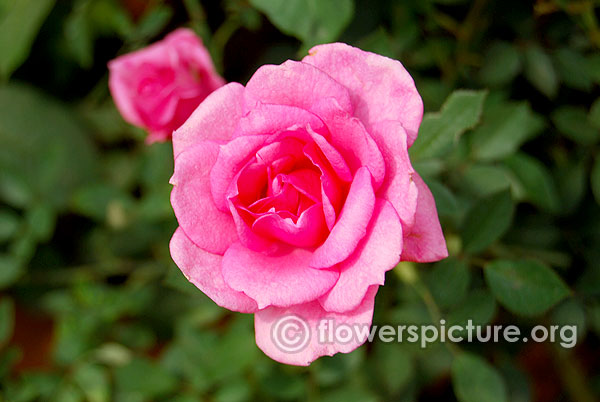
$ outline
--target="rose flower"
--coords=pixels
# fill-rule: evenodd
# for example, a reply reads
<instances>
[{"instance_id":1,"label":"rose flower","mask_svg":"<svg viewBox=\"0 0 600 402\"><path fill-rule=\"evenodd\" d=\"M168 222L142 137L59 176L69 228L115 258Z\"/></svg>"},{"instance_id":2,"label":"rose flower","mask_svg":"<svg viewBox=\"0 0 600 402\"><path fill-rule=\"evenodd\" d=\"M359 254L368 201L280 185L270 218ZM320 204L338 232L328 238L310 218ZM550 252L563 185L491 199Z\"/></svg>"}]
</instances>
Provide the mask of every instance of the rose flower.
<instances>
[{"instance_id":1,"label":"rose flower","mask_svg":"<svg viewBox=\"0 0 600 402\"><path fill-rule=\"evenodd\" d=\"M317 46L300 62L288 61L280 65L266 65L257 70L245 87L233 82L212 93L173 136L175 163L171 201L179 224L170 244L172 258L189 280L219 305L238 312L255 313L256 344L271 358L287 364L307 365L320 356L352 351L361 344L360 339L345 343L320 343L316 334L319 321L325 318L348 324L371 325L375 295L387 272L401 261L432 262L448 256L432 193L412 167L407 152L417 136L424 106L412 79L400 62L339 43ZM278 346L271 330L279 318L289 315L300 317L313 335L302 349L292 353Z\"/></svg>"},{"instance_id":2,"label":"rose flower","mask_svg":"<svg viewBox=\"0 0 600 402\"><path fill-rule=\"evenodd\" d=\"M182 28L177 30L166 36L163 40L137 51L119 57L109 62L109 87L118 110L127 122L145 129L149 132L148 142L163 141L170 138L173 131L181 126L204 99L212 92L224 84L224 80L215 72L210 55L200 40L191 30Z\"/></svg>"}]
</instances>

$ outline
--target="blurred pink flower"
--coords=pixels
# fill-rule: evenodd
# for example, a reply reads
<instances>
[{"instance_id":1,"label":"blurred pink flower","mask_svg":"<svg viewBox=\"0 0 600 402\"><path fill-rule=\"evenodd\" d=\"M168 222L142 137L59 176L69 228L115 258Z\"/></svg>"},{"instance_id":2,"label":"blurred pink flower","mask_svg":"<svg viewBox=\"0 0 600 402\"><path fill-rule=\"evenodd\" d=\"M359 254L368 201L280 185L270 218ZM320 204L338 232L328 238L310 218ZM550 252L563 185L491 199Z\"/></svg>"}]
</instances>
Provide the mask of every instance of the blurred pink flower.
<instances>
[{"instance_id":1,"label":"blurred pink flower","mask_svg":"<svg viewBox=\"0 0 600 402\"><path fill-rule=\"evenodd\" d=\"M149 133L148 142L168 140L174 130L180 127L203 100L212 92L224 84L224 80L216 73L210 56L200 40L191 30L182 28L167 35L164 39L145 48L119 57L109 62L109 87L117 107L125 120L134 125L145 128Z\"/></svg>"},{"instance_id":2,"label":"blurred pink flower","mask_svg":"<svg viewBox=\"0 0 600 402\"><path fill-rule=\"evenodd\" d=\"M256 343L271 358L287 364L307 365L320 356L355 350L362 342L320 344L313 336L304 349L291 353L276 346L271 332L276 319L292 314L302 318L314 333L319 320L325 317L349 324L371 325L375 293L384 282L385 274L402 260L429 262L447 257L447 250L431 192L411 166L407 150L415 140L422 117L422 101L411 78L400 62L339 43L315 46L302 61L262 66L244 86L233 82L212 93L173 136L175 163L171 201L179 224L170 244L172 257L188 279L218 304L232 310L255 314Z\"/></svg>"}]
</instances>

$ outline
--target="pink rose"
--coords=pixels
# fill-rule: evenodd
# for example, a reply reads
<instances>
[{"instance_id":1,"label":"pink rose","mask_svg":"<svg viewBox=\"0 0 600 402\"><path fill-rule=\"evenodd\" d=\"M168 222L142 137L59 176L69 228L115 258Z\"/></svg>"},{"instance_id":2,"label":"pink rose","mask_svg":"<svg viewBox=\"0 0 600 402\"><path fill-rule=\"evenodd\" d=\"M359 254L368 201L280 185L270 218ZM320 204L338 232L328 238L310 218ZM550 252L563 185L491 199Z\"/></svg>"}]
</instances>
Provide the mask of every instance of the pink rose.
<instances>
[{"instance_id":1,"label":"pink rose","mask_svg":"<svg viewBox=\"0 0 600 402\"><path fill-rule=\"evenodd\" d=\"M143 49L121 56L109 62L109 87L117 107L125 120L134 125L144 128L149 131L148 142L163 141L169 139L173 131L180 127L203 100L216 89L224 85L224 80L216 73L210 56L200 40L191 30L182 28L173 32L160 41Z\"/></svg>"},{"instance_id":2,"label":"pink rose","mask_svg":"<svg viewBox=\"0 0 600 402\"><path fill-rule=\"evenodd\" d=\"M320 356L352 351L364 341L322 343L316 336L320 319L328 318L346 324L371 325L374 301L378 286L384 284L385 274L402 260L429 262L447 257L447 250L431 192L411 166L407 150L414 141L423 115L422 101L409 74L400 62L339 43L316 46L301 62L288 61L278 66L262 66L244 86L233 82L212 93L173 136L175 163L171 201L180 226L170 242L171 255L187 278L219 305L232 310L255 314L256 344L269 356L283 363L307 365ZM272 334L279 319L293 314L303 320L311 335L305 346L298 351L283 350ZM288 327L291 336L302 328Z\"/></svg>"}]
</instances>

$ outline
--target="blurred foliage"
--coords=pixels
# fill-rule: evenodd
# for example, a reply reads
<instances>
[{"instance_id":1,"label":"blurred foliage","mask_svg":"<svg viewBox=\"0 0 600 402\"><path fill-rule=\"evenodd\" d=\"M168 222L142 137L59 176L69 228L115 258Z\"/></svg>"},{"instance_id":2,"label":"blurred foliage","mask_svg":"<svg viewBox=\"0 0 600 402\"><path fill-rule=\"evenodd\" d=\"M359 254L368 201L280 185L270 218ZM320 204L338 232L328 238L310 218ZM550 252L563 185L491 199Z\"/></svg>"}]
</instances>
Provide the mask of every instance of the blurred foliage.
<instances>
[{"instance_id":1,"label":"blurred foliage","mask_svg":"<svg viewBox=\"0 0 600 402\"><path fill-rule=\"evenodd\" d=\"M446 0L319 0L144 1L140 0L0 0L0 341L0 401L209 401L284 400L373 401L456 400L463 402L597 400L600 390L600 54L599 1L589 0L486 1ZM308 368L283 366L265 357L254 344L252 317L220 309L184 279L169 257L168 243L176 224L169 202L172 151L170 144L144 145L144 133L123 123L107 92L107 60L152 42L178 26L190 26L202 37L227 80L245 82L259 65L298 58L314 43L339 40L400 60L414 77L427 111L410 157L433 191L452 257L436 264L401 264L388 277L376 300L374 323L397 325L446 322L450 324L516 324L525 332L538 324L570 324L578 326L578 346L572 350L548 343L489 343L433 344L423 350L414 344L373 342L351 353L318 360Z\"/></svg>"}]
</instances>

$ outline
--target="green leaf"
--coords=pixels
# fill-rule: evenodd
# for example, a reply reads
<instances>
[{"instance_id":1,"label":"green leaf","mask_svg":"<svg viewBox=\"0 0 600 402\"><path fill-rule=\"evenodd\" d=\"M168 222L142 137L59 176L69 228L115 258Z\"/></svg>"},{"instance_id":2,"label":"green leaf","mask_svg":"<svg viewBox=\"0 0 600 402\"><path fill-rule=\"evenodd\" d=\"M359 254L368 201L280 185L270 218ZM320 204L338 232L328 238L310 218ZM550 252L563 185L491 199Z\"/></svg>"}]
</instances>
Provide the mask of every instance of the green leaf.
<instances>
[{"instance_id":1,"label":"green leaf","mask_svg":"<svg viewBox=\"0 0 600 402\"><path fill-rule=\"evenodd\" d=\"M431 191L434 197L437 209L437 211L440 216L454 216L458 213L459 207L458 202L456 198L452 192L445 186L439 182L431 180L427 180L427 185Z\"/></svg>"},{"instance_id":2,"label":"green leaf","mask_svg":"<svg viewBox=\"0 0 600 402\"><path fill-rule=\"evenodd\" d=\"M7 343L12 335L14 327L14 305L11 299L7 298L0 299L0 349Z\"/></svg>"},{"instance_id":3,"label":"green leaf","mask_svg":"<svg viewBox=\"0 0 600 402\"><path fill-rule=\"evenodd\" d=\"M509 188L511 184L511 180L510 175L506 168L500 166L477 164L470 165L464 170L461 183L480 196L487 196Z\"/></svg>"},{"instance_id":4,"label":"green leaf","mask_svg":"<svg viewBox=\"0 0 600 402\"><path fill-rule=\"evenodd\" d=\"M13 237L17 231L20 225L19 216L10 210L8 209L2 209L0 212L0 242L3 242Z\"/></svg>"},{"instance_id":5,"label":"green leaf","mask_svg":"<svg viewBox=\"0 0 600 402\"><path fill-rule=\"evenodd\" d=\"M53 398L56 402L81 402L85 399L81 391L73 384L69 382L62 382L58 387L57 391L54 393Z\"/></svg>"},{"instance_id":6,"label":"green leaf","mask_svg":"<svg viewBox=\"0 0 600 402\"><path fill-rule=\"evenodd\" d=\"M554 174L561 201L563 212L567 213L571 213L578 207L585 195L587 189L586 162L579 158L572 158L575 160L557 161L554 171Z\"/></svg>"},{"instance_id":7,"label":"green leaf","mask_svg":"<svg viewBox=\"0 0 600 402\"><path fill-rule=\"evenodd\" d=\"M593 81L600 84L600 53L596 52L591 52L587 58L587 69Z\"/></svg>"},{"instance_id":8,"label":"green leaf","mask_svg":"<svg viewBox=\"0 0 600 402\"><path fill-rule=\"evenodd\" d=\"M515 363L508 359L504 359L500 363L499 369L503 378L507 386L509 398L510 402L532 402L532 393L530 381L526 373L521 369L517 367Z\"/></svg>"},{"instance_id":9,"label":"green leaf","mask_svg":"<svg viewBox=\"0 0 600 402\"><path fill-rule=\"evenodd\" d=\"M88 401L93 402L104 402L110 400L110 390L108 374L102 366L93 364L82 364L76 368L73 377L74 381L81 389L84 393Z\"/></svg>"},{"instance_id":10,"label":"green leaf","mask_svg":"<svg viewBox=\"0 0 600 402\"><path fill-rule=\"evenodd\" d=\"M449 313L446 326L448 328L454 325L459 325L465 328L468 324L470 319L473 325L478 326L482 326L488 324L492 319L496 312L496 305L494 297L487 291L482 289L478 289L473 291L467 295L459 305ZM460 332L456 332L457 336L463 336L467 334L466 329Z\"/></svg>"},{"instance_id":11,"label":"green leaf","mask_svg":"<svg viewBox=\"0 0 600 402\"><path fill-rule=\"evenodd\" d=\"M4 288L10 285L16 281L20 276L23 272L23 267L21 263L14 257L10 255L0 254L0 289Z\"/></svg>"},{"instance_id":12,"label":"green leaf","mask_svg":"<svg viewBox=\"0 0 600 402\"><path fill-rule=\"evenodd\" d=\"M468 353L461 353L454 361L451 368L452 380L455 393L459 402L508 402L507 390L503 379L496 369L480 357L476 355Z\"/></svg>"},{"instance_id":13,"label":"green leaf","mask_svg":"<svg viewBox=\"0 0 600 402\"><path fill-rule=\"evenodd\" d=\"M527 47L524 53L525 71L525 75L532 85L549 98L554 98L558 91L559 84L558 77L551 59L545 51L539 46L535 45Z\"/></svg>"},{"instance_id":14,"label":"green leaf","mask_svg":"<svg viewBox=\"0 0 600 402\"><path fill-rule=\"evenodd\" d=\"M363 385L356 382L352 382L346 387L334 388L323 393L321 400L323 402L336 402L340 401L349 402L377 402L379 398Z\"/></svg>"},{"instance_id":15,"label":"green leaf","mask_svg":"<svg viewBox=\"0 0 600 402\"><path fill-rule=\"evenodd\" d=\"M133 30L129 39L136 41L142 41L155 36L163 30L172 18L174 13L171 7L161 4L146 9L150 10L143 15L137 27Z\"/></svg>"},{"instance_id":16,"label":"green leaf","mask_svg":"<svg viewBox=\"0 0 600 402\"><path fill-rule=\"evenodd\" d=\"M320 43L332 42L338 38L353 16L354 4L352 0L250 0L250 4L265 14L276 27L286 34L294 36L303 41L305 46L310 46Z\"/></svg>"},{"instance_id":17,"label":"green leaf","mask_svg":"<svg viewBox=\"0 0 600 402\"><path fill-rule=\"evenodd\" d=\"M470 253L477 253L483 250L492 243L497 240L507 231L511 224L514 212L514 204L508 191L504 191L479 200L468 212L462 230L462 234L464 249Z\"/></svg>"},{"instance_id":18,"label":"green leaf","mask_svg":"<svg viewBox=\"0 0 600 402\"><path fill-rule=\"evenodd\" d=\"M473 156L479 160L496 160L501 159L513 153L525 142L537 135L544 127L543 119L538 115L534 113L526 102L514 102L508 103L502 102L486 108L481 125L473 131L470 137L470 142Z\"/></svg>"},{"instance_id":19,"label":"green leaf","mask_svg":"<svg viewBox=\"0 0 600 402\"><path fill-rule=\"evenodd\" d=\"M556 51L553 56L556 63L557 70L563 82L568 86L575 89L589 92L591 89L593 84L591 76L588 71L588 62L582 54L569 48L561 48Z\"/></svg>"},{"instance_id":20,"label":"green leaf","mask_svg":"<svg viewBox=\"0 0 600 402\"><path fill-rule=\"evenodd\" d=\"M144 358L134 358L127 365L116 368L114 372L115 384L118 394L122 396L121 400L127 400L133 395L138 394L142 396L144 400L151 400L175 390L177 385L176 380L166 369L154 362Z\"/></svg>"},{"instance_id":21,"label":"green leaf","mask_svg":"<svg viewBox=\"0 0 600 402\"><path fill-rule=\"evenodd\" d=\"M125 9L122 2L116 2L112 0L94 0L90 2L89 17L94 28L99 34L107 35L111 35L115 33L125 40L129 39L133 37L135 27L130 12Z\"/></svg>"},{"instance_id":22,"label":"green leaf","mask_svg":"<svg viewBox=\"0 0 600 402\"><path fill-rule=\"evenodd\" d=\"M56 215L54 210L49 205L43 204L37 204L27 211L26 218L30 231L35 238L41 242L46 241L52 236L56 223Z\"/></svg>"},{"instance_id":23,"label":"green leaf","mask_svg":"<svg viewBox=\"0 0 600 402\"><path fill-rule=\"evenodd\" d=\"M588 119L591 124L596 128L600 130L600 97L595 100L595 101L592 105L589 112Z\"/></svg>"},{"instance_id":24,"label":"green leaf","mask_svg":"<svg viewBox=\"0 0 600 402\"><path fill-rule=\"evenodd\" d=\"M576 338L571 341L581 340L585 337L587 330L586 316L583 304L579 301L573 298L570 298L561 303L554 308L551 315L551 320L552 324L557 325L561 327L570 326L576 327ZM563 339L567 343L571 343L567 339Z\"/></svg>"},{"instance_id":25,"label":"green leaf","mask_svg":"<svg viewBox=\"0 0 600 402\"><path fill-rule=\"evenodd\" d=\"M591 173L590 177L592 190L594 196L598 204L600 204L600 157L596 157Z\"/></svg>"},{"instance_id":26,"label":"green leaf","mask_svg":"<svg viewBox=\"0 0 600 402\"><path fill-rule=\"evenodd\" d=\"M358 46L363 50L379 54L387 57L394 58L395 54L394 48L392 45L392 40L389 35L384 28L380 26L380 27L367 36L363 38L359 41Z\"/></svg>"},{"instance_id":27,"label":"green leaf","mask_svg":"<svg viewBox=\"0 0 600 402\"><path fill-rule=\"evenodd\" d=\"M8 79L14 70L16 70L27 58L32 45L42 24L54 6L55 0L19 0L10 2L8 7L0 17L0 58L0 77Z\"/></svg>"},{"instance_id":28,"label":"green leaf","mask_svg":"<svg viewBox=\"0 0 600 402\"><path fill-rule=\"evenodd\" d=\"M600 138L600 130L594 127L588 119L588 113L584 108L575 106L563 106L558 108L552 113L551 117L554 124L558 130L560 132L572 140L582 145L591 145L596 143Z\"/></svg>"},{"instance_id":29,"label":"green leaf","mask_svg":"<svg viewBox=\"0 0 600 402\"><path fill-rule=\"evenodd\" d=\"M514 45L506 42L496 42L486 52L484 65L479 72L479 78L484 85L491 86L501 86L509 84L519 73L521 69L521 65L520 54Z\"/></svg>"},{"instance_id":30,"label":"green leaf","mask_svg":"<svg viewBox=\"0 0 600 402\"><path fill-rule=\"evenodd\" d=\"M378 380L382 382L392 395L397 393L407 386L413 375L415 369L411 354L405 349L398 347L400 345L378 342L374 346L374 355L375 359L370 359L378 376Z\"/></svg>"},{"instance_id":31,"label":"green leaf","mask_svg":"<svg viewBox=\"0 0 600 402\"><path fill-rule=\"evenodd\" d=\"M66 41L65 42L67 47L74 58L81 67L88 69L92 66L93 62L94 41L93 28L90 16L90 12L92 3L88 0L77 1L71 12L65 21L64 28Z\"/></svg>"},{"instance_id":32,"label":"green leaf","mask_svg":"<svg viewBox=\"0 0 600 402\"><path fill-rule=\"evenodd\" d=\"M72 197L71 206L73 210L82 215L90 217L102 222L106 220L108 216L110 206L120 206L126 209L131 206L133 202L130 198L128 194L124 193L121 189L107 185L103 183L92 183L79 189Z\"/></svg>"},{"instance_id":33,"label":"green leaf","mask_svg":"<svg viewBox=\"0 0 600 402\"><path fill-rule=\"evenodd\" d=\"M443 154L449 151L453 143L456 143L460 137L465 131L474 127L480 120L483 104L487 94L487 91L457 90L450 95L447 99L439 112L426 114L420 127L417 139L409 151L411 158L415 160L420 159L432 158Z\"/></svg>"},{"instance_id":34,"label":"green leaf","mask_svg":"<svg viewBox=\"0 0 600 402\"><path fill-rule=\"evenodd\" d=\"M529 316L540 315L564 298L570 293L569 288L553 270L545 265L535 261L523 260L496 260L487 265L484 271L486 281L495 297L502 305L515 314Z\"/></svg>"},{"instance_id":35,"label":"green leaf","mask_svg":"<svg viewBox=\"0 0 600 402\"><path fill-rule=\"evenodd\" d=\"M242 402L246 401L251 400L252 392L252 388L246 379L239 379L232 381L227 381L225 385L220 388L219 391L215 393L214 402ZM189 401L198 401L194 398Z\"/></svg>"},{"instance_id":36,"label":"green leaf","mask_svg":"<svg viewBox=\"0 0 600 402\"><path fill-rule=\"evenodd\" d=\"M96 172L97 162L96 152L89 135L74 116L73 110L46 96L35 89L24 85L8 85L0 88L0 154L0 171L23 185L25 190L31 194L26 200L31 203L37 201L56 209L64 208L74 189L83 183L90 181Z\"/></svg>"},{"instance_id":37,"label":"green leaf","mask_svg":"<svg viewBox=\"0 0 600 402\"><path fill-rule=\"evenodd\" d=\"M547 211L555 213L560 209L560 199L553 179L546 167L538 160L523 153L518 153L511 156L505 160L505 164L517 178L520 186L522 187L525 199Z\"/></svg>"},{"instance_id":38,"label":"green leaf","mask_svg":"<svg viewBox=\"0 0 600 402\"><path fill-rule=\"evenodd\" d=\"M450 257L435 264L432 270L426 278L427 285L437 304L442 308L450 307L458 303L466 296L470 280L470 274L467 266L464 262L452 257Z\"/></svg>"}]
</instances>

